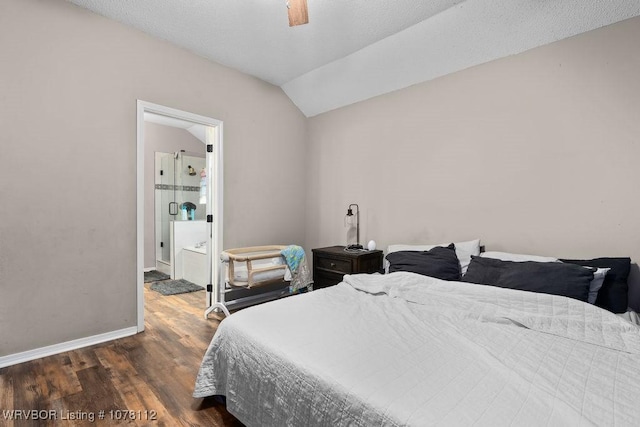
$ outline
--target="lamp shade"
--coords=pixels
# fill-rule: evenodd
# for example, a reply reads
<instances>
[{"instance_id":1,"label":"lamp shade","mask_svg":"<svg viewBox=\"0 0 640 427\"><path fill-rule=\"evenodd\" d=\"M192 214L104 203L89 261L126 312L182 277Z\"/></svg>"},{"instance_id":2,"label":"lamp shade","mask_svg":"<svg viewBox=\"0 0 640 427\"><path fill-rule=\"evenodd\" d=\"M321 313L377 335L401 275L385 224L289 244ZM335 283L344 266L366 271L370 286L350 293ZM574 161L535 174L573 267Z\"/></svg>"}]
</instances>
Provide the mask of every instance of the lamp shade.
<instances>
[{"instance_id":1,"label":"lamp shade","mask_svg":"<svg viewBox=\"0 0 640 427\"><path fill-rule=\"evenodd\" d=\"M348 226L347 235L347 247L357 246L362 247L359 242L360 237L359 232L359 206L356 204L349 204L347 212L345 218L345 225ZM354 215L353 208L355 208L355 213Z\"/></svg>"}]
</instances>

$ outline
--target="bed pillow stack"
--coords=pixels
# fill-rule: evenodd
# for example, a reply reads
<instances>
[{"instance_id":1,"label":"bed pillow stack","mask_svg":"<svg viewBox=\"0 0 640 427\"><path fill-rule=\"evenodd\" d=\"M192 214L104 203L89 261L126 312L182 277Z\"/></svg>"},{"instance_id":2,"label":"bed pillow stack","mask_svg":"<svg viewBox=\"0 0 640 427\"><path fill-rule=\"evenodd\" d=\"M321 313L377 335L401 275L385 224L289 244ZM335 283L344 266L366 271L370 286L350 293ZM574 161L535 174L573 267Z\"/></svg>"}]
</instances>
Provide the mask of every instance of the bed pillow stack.
<instances>
[{"instance_id":1,"label":"bed pillow stack","mask_svg":"<svg viewBox=\"0 0 640 427\"><path fill-rule=\"evenodd\" d=\"M459 262L461 275L464 275L471 260L471 256L476 256L480 254L480 240L478 239L473 240L453 243L455 250L455 254ZM405 244L389 245L387 249L387 255L397 252L404 251L429 251L436 247L447 247L451 245L451 243L444 243L446 244L428 245L407 245ZM389 272L389 261L386 257L384 262L385 272Z\"/></svg>"},{"instance_id":2,"label":"bed pillow stack","mask_svg":"<svg viewBox=\"0 0 640 427\"><path fill-rule=\"evenodd\" d=\"M446 280L461 280L466 282L566 296L587 302L616 313L626 313L628 301L628 280L631 259L627 257L613 258L598 258L586 260L560 259L552 257L501 252L488 252L480 253L480 240L452 244L430 245L389 245L385 261L385 272L409 271ZM459 264L459 274L455 271L452 254L454 250Z\"/></svg>"},{"instance_id":3,"label":"bed pillow stack","mask_svg":"<svg viewBox=\"0 0 640 427\"><path fill-rule=\"evenodd\" d=\"M589 260L577 260L561 259L550 257L499 252L486 252L479 255L484 258L492 258L504 261L521 262L537 262L543 264L551 263L576 265L593 270L593 278L589 285L589 290L586 302L591 303L615 313L622 313L627 310L628 298L628 288L627 281L630 269L630 258L597 258ZM471 282L474 276L462 280ZM539 267L544 269L544 265Z\"/></svg>"},{"instance_id":4,"label":"bed pillow stack","mask_svg":"<svg viewBox=\"0 0 640 427\"><path fill-rule=\"evenodd\" d=\"M622 257L618 258L598 258L587 260L561 259L563 263L573 264L588 267L598 268L598 272L602 269L608 269L605 275L601 288L597 294L597 299L595 299L595 305L616 313L622 313L626 312L628 305L628 284L627 282L630 271L631 260L627 257Z\"/></svg>"},{"instance_id":5,"label":"bed pillow stack","mask_svg":"<svg viewBox=\"0 0 640 427\"><path fill-rule=\"evenodd\" d=\"M507 261L486 257L472 257L471 263L462 281L466 282L541 293L564 296L584 301L588 300L590 285L593 279L595 269L585 268L581 266L556 262L522 261Z\"/></svg>"},{"instance_id":6,"label":"bed pillow stack","mask_svg":"<svg viewBox=\"0 0 640 427\"><path fill-rule=\"evenodd\" d=\"M388 273L399 271L411 272L444 280L456 281L461 279L461 267L456 253L454 243L445 247L437 246L429 250L423 251L398 251L387 254L386 258L389 263Z\"/></svg>"},{"instance_id":7,"label":"bed pillow stack","mask_svg":"<svg viewBox=\"0 0 640 427\"><path fill-rule=\"evenodd\" d=\"M479 256L498 259L504 261L517 261L515 262L531 261L545 263L555 262L556 263L561 262L558 258L543 256L523 254L518 254L502 252L484 252ZM597 268L594 272L594 276L589 287L589 294L587 300L588 303L593 304L595 303L598 293L603 284L605 277L609 270L608 268ZM590 268L590 266L585 266L586 268Z\"/></svg>"}]
</instances>

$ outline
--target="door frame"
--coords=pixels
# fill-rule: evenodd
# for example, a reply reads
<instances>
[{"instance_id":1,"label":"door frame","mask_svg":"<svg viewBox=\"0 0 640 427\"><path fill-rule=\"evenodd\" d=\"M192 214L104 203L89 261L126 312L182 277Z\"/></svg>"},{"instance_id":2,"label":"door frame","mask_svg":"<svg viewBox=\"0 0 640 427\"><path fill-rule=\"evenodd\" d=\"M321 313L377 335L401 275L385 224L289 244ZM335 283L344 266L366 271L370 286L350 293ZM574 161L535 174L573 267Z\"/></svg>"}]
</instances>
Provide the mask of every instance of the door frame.
<instances>
[{"instance_id":1,"label":"door frame","mask_svg":"<svg viewBox=\"0 0 640 427\"><path fill-rule=\"evenodd\" d=\"M218 255L223 247L223 122L219 120L141 100L137 100L137 136L136 167L137 171L136 236L136 295L137 327L138 333L144 331L144 196L145 192L144 183L144 113L147 112L183 120L209 127L212 131L207 131L206 145L213 144L213 152L206 152L209 161L207 175L208 183L207 215L213 215L213 222L208 224L208 231L211 236L211 248L208 247L208 262L211 266L212 284L220 275L219 268ZM211 291L207 289L206 308L212 304Z\"/></svg>"}]
</instances>

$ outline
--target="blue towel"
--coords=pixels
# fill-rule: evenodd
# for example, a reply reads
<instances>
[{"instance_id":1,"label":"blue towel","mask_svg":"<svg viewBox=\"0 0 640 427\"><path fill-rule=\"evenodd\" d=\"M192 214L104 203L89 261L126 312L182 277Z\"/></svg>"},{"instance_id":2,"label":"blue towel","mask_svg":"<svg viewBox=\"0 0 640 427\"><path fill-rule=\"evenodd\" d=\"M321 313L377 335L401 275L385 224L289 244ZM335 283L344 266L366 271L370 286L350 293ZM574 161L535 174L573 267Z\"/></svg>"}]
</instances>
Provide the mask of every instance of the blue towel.
<instances>
[{"instance_id":1,"label":"blue towel","mask_svg":"<svg viewBox=\"0 0 640 427\"><path fill-rule=\"evenodd\" d=\"M294 275L297 271L300 264L304 258L305 254L304 250L302 247L295 245L290 245L281 251L281 254L284 258L287 265Z\"/></svg>"}]
</instances>

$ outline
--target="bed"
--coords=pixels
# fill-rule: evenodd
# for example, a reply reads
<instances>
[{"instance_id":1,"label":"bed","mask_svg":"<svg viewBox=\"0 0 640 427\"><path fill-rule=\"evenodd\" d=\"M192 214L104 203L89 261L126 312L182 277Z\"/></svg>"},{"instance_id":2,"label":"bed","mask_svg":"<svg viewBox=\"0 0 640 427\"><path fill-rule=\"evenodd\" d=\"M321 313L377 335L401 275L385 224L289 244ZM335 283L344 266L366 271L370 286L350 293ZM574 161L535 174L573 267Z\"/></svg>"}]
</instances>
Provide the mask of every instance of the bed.
<instances>
[{"instance_id":1,"label":"bed","mask_svg":"<svg viewBox=\"0 0 640 427\"><path fill-rule=\"evenodd\" d=\"M347 275L339 285L240 311L223 320L204 357L197 377L194 397L225 395L228 410L247 426L416 425L637 425L640 421L640 328L610 312L579 300L563 296L439 279L401 270L387 275Z\"/></svg>"}]
</instances>

